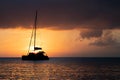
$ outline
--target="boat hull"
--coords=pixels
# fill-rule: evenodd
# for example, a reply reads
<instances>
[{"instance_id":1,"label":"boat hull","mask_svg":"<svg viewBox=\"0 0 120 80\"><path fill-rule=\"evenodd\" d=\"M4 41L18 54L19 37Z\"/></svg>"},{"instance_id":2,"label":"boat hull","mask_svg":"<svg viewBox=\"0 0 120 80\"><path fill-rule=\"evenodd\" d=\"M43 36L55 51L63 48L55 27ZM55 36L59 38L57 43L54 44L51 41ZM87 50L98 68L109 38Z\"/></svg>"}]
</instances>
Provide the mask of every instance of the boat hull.
<instances>
[{"instance_id":1,"label":"boat hull","mask_svg":"<svg viewBox=\"0 0 120 80\"><path fill-rule=\"evenodd\" d=\"M43 58L30 57L26 55L27 56L23 55L22 58L22 60L49 60L49 58L47 56Z\"/></svg>"}]
</instances>

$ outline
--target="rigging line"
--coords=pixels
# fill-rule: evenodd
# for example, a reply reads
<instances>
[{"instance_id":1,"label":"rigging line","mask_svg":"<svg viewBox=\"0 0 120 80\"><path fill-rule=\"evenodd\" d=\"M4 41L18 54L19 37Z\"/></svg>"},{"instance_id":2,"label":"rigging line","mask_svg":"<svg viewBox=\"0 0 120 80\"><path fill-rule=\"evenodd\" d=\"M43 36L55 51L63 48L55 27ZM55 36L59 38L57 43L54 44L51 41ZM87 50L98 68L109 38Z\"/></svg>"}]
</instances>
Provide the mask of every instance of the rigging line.
<instances>
[{"instance_id":1,"label":"rigging line","mask_svg":"<svg viewBox=\"0 0 120 80\"><path fill-rule=\"evenodd\" d=\"M36 40L36 32L37 20L37 9L36 11L35 18L34 31L34 50L35 52Z\"/></svg>"},{"instance_id":2,"label":"rigging line","mask_svg":"<svg viewBox=\"0 0 120 80\"><path fill-rule=\"evenodd\" d=\"M29 54L30 48L32 41L34 29L34 26L33 28L30 40L28 51L28 55Z\"/></svg>"},{"instance_id":3,"label":"rigging line","mask_svg":"<svg viewBox=\"0 0 120 80\"><path fill-rule=\"evenodd\" d=\"M33 34L34 32L34 46L35 48L35 44L36 32L36 24L37 16L37 12L36 10L35 18L35 22L33 27L31 36L29 46L28 50L28 54L29 54L30 48L32 42ZM35 49L34 50L35 52Z\"/></svg>"}]
</instances>

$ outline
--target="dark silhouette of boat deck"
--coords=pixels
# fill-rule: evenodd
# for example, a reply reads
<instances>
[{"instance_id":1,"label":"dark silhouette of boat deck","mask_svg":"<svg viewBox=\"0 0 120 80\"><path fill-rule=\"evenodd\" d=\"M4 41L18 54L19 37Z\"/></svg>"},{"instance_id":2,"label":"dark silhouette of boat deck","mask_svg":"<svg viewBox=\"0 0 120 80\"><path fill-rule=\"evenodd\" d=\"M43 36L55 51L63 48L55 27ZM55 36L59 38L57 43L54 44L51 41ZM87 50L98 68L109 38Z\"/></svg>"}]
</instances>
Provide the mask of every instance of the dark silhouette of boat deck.
<instances>
[{"instance_id":1,"label":"dark silhouette of boat deck","mask_svg":"<svg viewBox=\"0 0 120 80\"><path fill-rule=\"evenodd\" d=\"M24 55L22 56L22 60L49 60L48 56L43 54L46 52L40 51L42 52L34 53L32 52L27 55Z\"/></svg>"}]
</instances>

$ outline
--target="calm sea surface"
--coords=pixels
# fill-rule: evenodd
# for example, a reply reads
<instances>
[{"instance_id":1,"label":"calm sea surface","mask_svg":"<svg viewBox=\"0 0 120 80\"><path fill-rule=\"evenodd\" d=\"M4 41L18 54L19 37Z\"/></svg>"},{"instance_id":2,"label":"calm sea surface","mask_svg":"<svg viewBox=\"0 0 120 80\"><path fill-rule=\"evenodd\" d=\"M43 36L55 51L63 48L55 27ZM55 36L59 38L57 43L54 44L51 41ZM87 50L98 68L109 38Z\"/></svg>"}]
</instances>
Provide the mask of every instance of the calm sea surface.
<instances>
[{"instance_id":1,"label":"calm sea surface","mask_svg":"<svg viewBox=\"0 0 120 80\"><path fill-rule=\"evenodd\" d=\"M19 58L0 58L0 80L120 80L120 58L52 58L48 61L23 61Z\"/></svg>"}]
</instances>

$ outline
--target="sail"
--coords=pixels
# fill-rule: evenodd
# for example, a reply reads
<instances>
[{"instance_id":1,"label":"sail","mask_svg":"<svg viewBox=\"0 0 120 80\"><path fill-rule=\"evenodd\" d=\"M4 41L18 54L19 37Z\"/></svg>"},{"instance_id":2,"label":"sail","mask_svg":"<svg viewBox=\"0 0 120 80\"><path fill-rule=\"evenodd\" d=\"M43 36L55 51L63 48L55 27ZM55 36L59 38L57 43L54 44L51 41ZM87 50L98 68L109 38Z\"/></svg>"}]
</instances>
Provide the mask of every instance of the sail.
<instances>
[{"instance_id":1,"label":"sail","mask_svg":"<svg viewBox=\"0 0 120 80\"><path fill-rule=\"evenodd\" d=\"M34 47L34 50L42 50L42 48L38 47Z\"/></svg>"}]
</instances>

